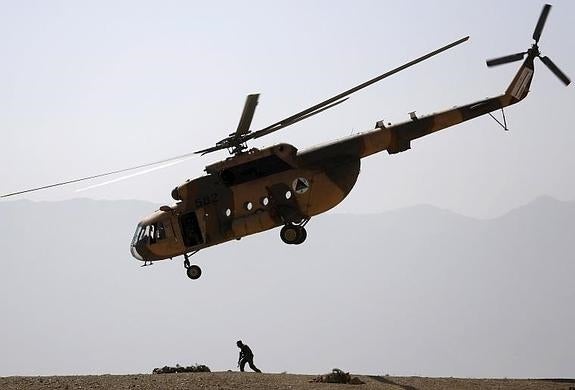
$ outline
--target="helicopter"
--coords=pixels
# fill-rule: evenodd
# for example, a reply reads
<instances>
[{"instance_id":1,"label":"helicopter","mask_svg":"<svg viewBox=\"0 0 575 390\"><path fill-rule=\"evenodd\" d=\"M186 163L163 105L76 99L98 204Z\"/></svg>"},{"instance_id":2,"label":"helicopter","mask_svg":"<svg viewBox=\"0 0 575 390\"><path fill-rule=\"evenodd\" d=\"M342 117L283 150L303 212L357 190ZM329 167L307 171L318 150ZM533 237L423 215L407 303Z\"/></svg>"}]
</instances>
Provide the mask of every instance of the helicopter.
<instances>
[{"instance_id":1,"label":"helicopter","mask_svg":"<svg viewBox=\"0 0 575 390\"><path fill-rule=\"evenodd\" d=\"M551 5L547 4L543 8L533 34L534 44L526 51L486 61L489 67L524 60L516 74L503 94L419 118L413 111L408 121L393 125L378 121L373 129L301 151L286 142L261 149L247 147L247 142L265 136L343 103L354 93L405 69L465 42L469 37L462 38L271 125L256 131L249 130L259 98L259 94L248 95L236 130L211 147L176 157L115 171L2 195L1 198L102 177L171 161L178 161L197 154L203 155L225 149L232 156L205 167L206 175L186 181L174 188L170 195L177 202L171 206L165 205L138 223L130 247L132 256L146 265L183 255L187 277L198 280L202 273L200 266L190 264L190 256L205 248L279 227L281 241L292 246L302 244L307 238L306 226L312 217L328 211L343 201L353 188L359 175L361 159L383 151L394 154L409 150L414 140L480 116L488 114L507 130L503 108L524 100L528 93L534 73L534 59L538 58L566 85L571 84L569 79L547 56L541 56L538 45ZM496 119L491 113L497 110L502 110L504 124Z\"/></svg>"}]
</instances>

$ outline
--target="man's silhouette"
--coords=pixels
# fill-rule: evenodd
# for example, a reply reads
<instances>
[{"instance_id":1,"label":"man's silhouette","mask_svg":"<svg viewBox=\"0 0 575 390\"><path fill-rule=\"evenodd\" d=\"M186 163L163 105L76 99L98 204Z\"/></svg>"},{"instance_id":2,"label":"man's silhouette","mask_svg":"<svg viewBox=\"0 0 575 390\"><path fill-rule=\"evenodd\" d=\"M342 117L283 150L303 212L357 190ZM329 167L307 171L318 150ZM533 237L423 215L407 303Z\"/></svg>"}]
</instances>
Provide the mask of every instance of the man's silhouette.
<instances>
[{"instance_id":1,"label":"man's silhouette","mask_svg":"<svg viewBox=\"0 0 575 390\"><path fill-rule=\"evenodd\" d=\"M244 372L244 367L247 362L249 366L253 371L260 373L261 371L254 365L253 361L254 355L249 346L245 344L240 340L236 344L240 350L238 362L239 367L241 372Z\"/></svg>"}]
</instances>

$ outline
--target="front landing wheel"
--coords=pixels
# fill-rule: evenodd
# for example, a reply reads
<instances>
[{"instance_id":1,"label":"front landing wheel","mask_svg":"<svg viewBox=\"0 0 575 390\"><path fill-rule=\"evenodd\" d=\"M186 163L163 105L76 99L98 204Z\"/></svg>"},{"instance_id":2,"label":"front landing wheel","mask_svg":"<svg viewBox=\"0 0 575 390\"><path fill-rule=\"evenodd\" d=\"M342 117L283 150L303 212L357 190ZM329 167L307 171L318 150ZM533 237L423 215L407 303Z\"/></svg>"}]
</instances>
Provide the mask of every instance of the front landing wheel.
<instances>
[{"instance_id":1,"label":"front landing wheel","mask_svg":"<svg viewBox=\"0 0 575 390\"><path fill-rule=\"evenodd\" d=\"M200 267L196 265L192 265L188 267L186 271L187 275L190 279L194 280L198 279L201 275L202 272Z\"/></svg>"}]
</instances>

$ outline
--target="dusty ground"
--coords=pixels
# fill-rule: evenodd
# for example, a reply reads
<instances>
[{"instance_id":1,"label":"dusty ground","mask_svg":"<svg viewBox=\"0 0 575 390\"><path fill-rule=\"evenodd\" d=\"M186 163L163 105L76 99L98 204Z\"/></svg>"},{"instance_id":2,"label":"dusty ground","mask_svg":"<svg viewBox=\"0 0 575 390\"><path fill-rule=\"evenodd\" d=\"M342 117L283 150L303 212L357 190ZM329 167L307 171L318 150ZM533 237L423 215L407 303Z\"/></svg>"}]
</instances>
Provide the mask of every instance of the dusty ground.
<instances>
[{"instance_id":1,"label":"dusty ground","mask_svg":"<svg viewBox=\"0 0 575 390\"><path fill-rule=\"evenodd\" d=\"M575 379L524 380L502 379L468 379L378 376L359 376L366 384L357 386L336 384L312 383L308 382L315 376L286 374L264 374L228 372L210 373L168 374L158 375L117 375L83 376L21 377L0 377L0 389L131 389L165 389L254 390L298 389L323 390L363 389L412 390L429 389L433 390L446 389L499 389L504 390L527 389L550 389L575 390Z\"/></svg>"}]
</instances>

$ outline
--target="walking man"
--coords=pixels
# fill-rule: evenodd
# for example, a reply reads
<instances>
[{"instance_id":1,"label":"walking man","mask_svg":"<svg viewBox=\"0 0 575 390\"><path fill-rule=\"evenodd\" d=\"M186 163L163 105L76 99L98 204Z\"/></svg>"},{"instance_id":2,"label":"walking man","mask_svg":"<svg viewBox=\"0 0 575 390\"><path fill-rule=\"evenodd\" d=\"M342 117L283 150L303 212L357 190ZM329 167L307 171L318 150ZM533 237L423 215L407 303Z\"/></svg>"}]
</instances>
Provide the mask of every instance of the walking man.
<instances>
[{"instance_id":1,"label":"walking man","mask_svg":"<svg viewBox=\"0 0 575 390\"><path fill-rule=\"evenodd\" d=\"M247 362L249 366L253 371L260 373L261 371L254 365L253 361L254 355L249 346L245 344L240 340L236 344L240 350L238 362L238 366L241 372L244 372L244 367Z\"/></svg>"}]
</instances>

